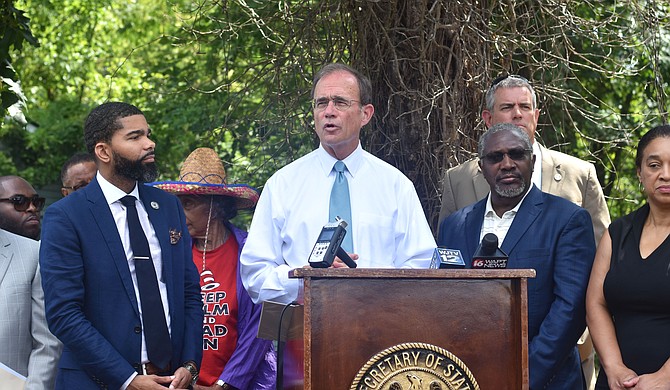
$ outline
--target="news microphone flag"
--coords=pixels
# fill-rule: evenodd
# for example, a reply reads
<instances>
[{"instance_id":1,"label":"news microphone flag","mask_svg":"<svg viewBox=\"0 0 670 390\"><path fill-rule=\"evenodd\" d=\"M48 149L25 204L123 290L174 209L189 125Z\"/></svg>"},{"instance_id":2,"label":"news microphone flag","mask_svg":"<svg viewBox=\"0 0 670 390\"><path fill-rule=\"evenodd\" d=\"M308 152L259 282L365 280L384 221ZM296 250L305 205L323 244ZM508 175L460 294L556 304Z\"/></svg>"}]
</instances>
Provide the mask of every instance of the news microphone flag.
<instances>
[{"instance_id":1,"label":"news microphone flag","mask_svg":"<svg viewBox=\"0 0 670 390\"><path fill-rule=\"evenodd\" d=\"M474 269L503 269L507 267L508 255L503 252L498 246L498 237L492 233L487 233L483 238L472 259L472 263L471 267Z\"/></svg>"},{"instance_id":2,"label":"news microphone flag","mask_svg":"<svg viewBox=\"0 0 670 390\"><path fill-rule=\"evenodd\" d=\"M431 261L431 265L430 268L437 269L464 268L465 264L460 250L455 249L439 248L435 248Z\"/></svg>"}]
</instances>

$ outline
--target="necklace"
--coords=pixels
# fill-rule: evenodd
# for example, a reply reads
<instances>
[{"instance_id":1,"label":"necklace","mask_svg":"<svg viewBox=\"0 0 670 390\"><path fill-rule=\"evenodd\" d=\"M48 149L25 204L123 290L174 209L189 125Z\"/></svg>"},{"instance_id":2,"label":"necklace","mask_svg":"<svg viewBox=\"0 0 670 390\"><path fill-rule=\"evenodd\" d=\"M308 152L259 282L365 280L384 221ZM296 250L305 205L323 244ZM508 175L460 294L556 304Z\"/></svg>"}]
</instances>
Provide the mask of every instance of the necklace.
<instances>
[{"instance_id":1,"label":"necklace","mask_svg":"<svg viewBox=\"0 0 670 390\"><path fill-rule=\"evenodd\" d=\"M202 271L201 276L205 273L206 269L206 261L207 245L209 241L208 236L209 238L209 232L212 213L213 197L210 197L210 204L207 221L205 237L203 245L202 254ZM221 245L223 245L228 239L230 233L228 229L224 226L223 239L222 237ZM211 248L214 249L216 248Z\"/></svg>"},{"instance_id":2,"label":"necklace","mask_svg":"<svg viewBox=\"0 0 670 390\"><path fill-rule=\"evenodd\" d=\"M205 238L203 250L202 264L202 268L203 274L206 269L206 254L208 237L209 231L212 212L213 197L210 198L210 203L208 215L208 219L207 221Z\"/></svg>"}]
</instances>

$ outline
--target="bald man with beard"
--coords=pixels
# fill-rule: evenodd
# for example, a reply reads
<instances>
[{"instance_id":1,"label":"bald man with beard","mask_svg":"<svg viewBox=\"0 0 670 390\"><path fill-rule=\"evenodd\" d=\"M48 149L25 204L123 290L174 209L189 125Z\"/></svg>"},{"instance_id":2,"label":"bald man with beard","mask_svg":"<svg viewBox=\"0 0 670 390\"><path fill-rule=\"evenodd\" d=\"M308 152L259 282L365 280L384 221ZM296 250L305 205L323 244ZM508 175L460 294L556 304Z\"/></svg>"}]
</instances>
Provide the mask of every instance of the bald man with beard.
<instances>
[{"instance_id":1,"label":"bald man with beard","mask_svg":"<svg viewBox=\"0 0 670 390\"><path fill-rule=\"evenodd\" d=\"M24 179L18 176L4 176L0 178L0 228L13 233L36 240L40 238L41 222L41 217L40 213L45 203L45 199L39 196L31 184Z\"/></svg>"}]
</instances>

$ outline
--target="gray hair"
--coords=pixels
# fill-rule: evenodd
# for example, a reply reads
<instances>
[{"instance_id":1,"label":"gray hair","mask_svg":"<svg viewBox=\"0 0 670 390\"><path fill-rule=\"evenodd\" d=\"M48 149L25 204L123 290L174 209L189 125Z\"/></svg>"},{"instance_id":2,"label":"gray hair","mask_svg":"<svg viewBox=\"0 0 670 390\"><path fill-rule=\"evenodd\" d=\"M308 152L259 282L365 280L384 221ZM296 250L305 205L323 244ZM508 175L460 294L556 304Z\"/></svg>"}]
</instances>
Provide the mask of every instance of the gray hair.
<instances>
[{"instance_id":1,"label":"gray hair","mask_svg":"<svg viewBox=\"0 0 670 390\"><path fill-rule=\"evenodd\" d=\"M524 130L517 126L513 124L509 123L499 123L492 126L483 134L481 136L478 143L478 157L481 159L484 155L484 146L489 138L494 134L501 131L508 131L514 134L522 140L524 144L524 148L527 149L532 150L532 143L529 136Z\"/></svg>"},{"instance_id":2,"label":"gray hair","mask_svg":"<svg viewBox=\"0 0 670 390\"><path fill-rule=\"evenodd\" d=\"M520 87L528 89L531 94L532 98L532 108L535 109L537 108L537 99L536 94L533 88L528 81L520 76L510 75L496 83L495 81L486 93L485 98L485 106L488 111L494 111L495 102L494 93L500 88L513 88Z\"/></svg>"},{"instance_id":3,"label":"gray hair","mask_svg":"<svg viewBox=\"0 0 670 390\"><path fill-rule=\"evenodd\" d=\"M311 94L311 97L314 98L314 93L316 86L320 79L334 72L343 71L352 74L357 79L359 90L360 105L372 104L372 88L370 80L364 75L355 69L347 65L340 63L331 63L326 65L318 71L314 78Z\"/></svg>"}]
</instances>

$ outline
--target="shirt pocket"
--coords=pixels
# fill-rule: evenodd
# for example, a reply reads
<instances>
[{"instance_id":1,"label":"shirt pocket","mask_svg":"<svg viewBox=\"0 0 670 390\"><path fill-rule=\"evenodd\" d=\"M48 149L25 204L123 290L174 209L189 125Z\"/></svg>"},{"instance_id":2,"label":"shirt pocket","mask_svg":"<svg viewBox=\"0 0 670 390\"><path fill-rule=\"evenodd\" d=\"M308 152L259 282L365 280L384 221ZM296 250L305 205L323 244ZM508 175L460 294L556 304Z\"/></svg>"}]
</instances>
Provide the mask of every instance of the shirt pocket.
<instances>
[{"instance_id":1,"label":"shirt pocket","mask_svg":"<svg viewBox=\"0 0 670 390\"><path fill-rule=\"evenodd\" d=\"M354 221L353 229L354 237L354 250L360 257L359 262L370 267L389 267L393 264L387 256L395 256L395 231L394 220L391 216L365 212L361 212L352 218Z\"/></svg>"}]
</instances>

